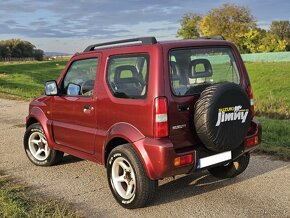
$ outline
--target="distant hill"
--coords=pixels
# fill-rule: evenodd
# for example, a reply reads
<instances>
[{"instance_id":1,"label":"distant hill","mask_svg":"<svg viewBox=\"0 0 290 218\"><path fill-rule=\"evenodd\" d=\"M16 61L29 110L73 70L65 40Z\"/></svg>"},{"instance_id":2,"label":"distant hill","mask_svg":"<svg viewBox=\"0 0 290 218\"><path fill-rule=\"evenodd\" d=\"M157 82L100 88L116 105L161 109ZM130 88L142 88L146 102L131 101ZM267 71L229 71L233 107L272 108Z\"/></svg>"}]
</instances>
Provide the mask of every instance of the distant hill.
<instances>
[{"instance_id":1,"label":"distant hill","mask_svg":"<svg viewBox=\"0 0 290 218\"><path fill-rule=\"evenodd\" d=\"M57 52L45 52L45 56L69 56L72 54Z\"/></svg>"}]
</instances>

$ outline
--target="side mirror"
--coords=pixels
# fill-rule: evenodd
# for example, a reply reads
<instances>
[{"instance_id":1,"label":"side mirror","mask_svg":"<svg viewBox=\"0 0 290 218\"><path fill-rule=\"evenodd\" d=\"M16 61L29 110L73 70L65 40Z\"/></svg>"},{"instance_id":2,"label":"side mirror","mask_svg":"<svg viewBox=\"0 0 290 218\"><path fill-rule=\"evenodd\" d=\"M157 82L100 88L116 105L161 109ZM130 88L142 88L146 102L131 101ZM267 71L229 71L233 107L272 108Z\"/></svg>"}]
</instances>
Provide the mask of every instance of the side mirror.
<instances>
[{"instance_id":1,"label":"side mirror","mask_svg":"<svg viewBox=\"0 0 290 218\"><path fill-rule=\"evenodd\" d=\"M52 80L54 81L47 81L45 84L45 95L50 96L54 96L58 94L58 90L56 81Z\"/></svg>"}]
</instances>

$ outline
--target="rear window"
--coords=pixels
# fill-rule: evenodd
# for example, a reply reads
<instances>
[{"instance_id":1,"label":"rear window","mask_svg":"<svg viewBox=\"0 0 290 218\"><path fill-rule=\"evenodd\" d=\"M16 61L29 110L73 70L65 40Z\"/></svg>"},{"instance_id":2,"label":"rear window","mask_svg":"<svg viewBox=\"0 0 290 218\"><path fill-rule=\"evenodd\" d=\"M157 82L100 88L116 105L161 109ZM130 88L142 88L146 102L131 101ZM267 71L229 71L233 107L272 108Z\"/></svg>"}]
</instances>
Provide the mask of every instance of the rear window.
<instances>
[{"instance_id":1,"label":"rear window","mask_svg":"<svg viewBox=\"0 0 290 218\"><path fill-rule=\"evenodd\" d=\"M169 53L169 69L171 84L172 89L174 94L178 96L185 96L195 94L202 92L205 88L215 83L226 82L233 82L239 84L240 82L240 76L235 59L230 48L222 47L214 47L210 48L208 47L206 48L195 48L181 49L171 50Z\"/></svg>"}]
</instances>

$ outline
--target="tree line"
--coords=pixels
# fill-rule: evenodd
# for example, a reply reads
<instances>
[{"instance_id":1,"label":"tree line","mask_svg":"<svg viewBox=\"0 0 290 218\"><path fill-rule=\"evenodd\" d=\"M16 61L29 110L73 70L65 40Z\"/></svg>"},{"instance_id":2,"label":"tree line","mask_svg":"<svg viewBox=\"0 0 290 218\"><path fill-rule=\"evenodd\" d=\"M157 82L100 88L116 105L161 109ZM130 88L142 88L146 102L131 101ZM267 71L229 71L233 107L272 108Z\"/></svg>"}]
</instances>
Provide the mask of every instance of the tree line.
<instances>
[{"instance_id":1,"label":"tree line","mask_svg":"<svg viewBox=\"0 0 290 218\"><path fill-rule=\"evenodd\" d=\"M1 40L0 43L0 58L33 58L36 60L42 61L44 57L44 53L42 50L38 49L31 43L30 42L19 39L12 39L8 40Z\"/></svg>"},{"instance_id":2,"label":"tree line","mask_svg":"<svg viewBox=\"0 0 290 218\"><path fill-rule=\"evenodd\" d=\"M211 10L205 15L201 15L191 12L184 15L181 20L181 25L177 32L177 36L186 39L196 38L206 36L213 36L220 35L236 44L242 53L274 52L277 51L290 51L290 24L288 20L272 21L269 30L259 28L255 19L250 10L246 7L233 4L225 4L222 6Z\"/></svg>"}]
</instances>

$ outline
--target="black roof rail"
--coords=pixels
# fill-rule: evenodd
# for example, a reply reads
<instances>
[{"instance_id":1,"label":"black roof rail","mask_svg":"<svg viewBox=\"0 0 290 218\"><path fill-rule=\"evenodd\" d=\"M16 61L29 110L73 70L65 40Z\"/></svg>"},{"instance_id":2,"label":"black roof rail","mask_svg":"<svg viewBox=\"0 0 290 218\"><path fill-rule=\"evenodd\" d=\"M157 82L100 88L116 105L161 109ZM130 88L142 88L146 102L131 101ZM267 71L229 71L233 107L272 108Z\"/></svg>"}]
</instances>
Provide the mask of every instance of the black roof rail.
<instances>
[{"instance_id":1,"label":"black roof rail","mask_svg":"<svg viewBox=\"0 0 290 218\"><path fill-rule=\"evenodd\" d=\"M227 40L222 36L218 36L220 35L216 36L207 36L195 38L198 39L202 39L217 40Z\"/></svg>"},{"instance_id":2,"label":"black roof rail","mask_svg":"<svg viewBox=\"0 0 290 218\"><path fill-rule=\"evenodd\" d=\"M87 47L83 52L92 51L97 47L105 46L110 45L126 43L135 42L141 41L141 43L147 45L152 44L156 44L157 42L156 38L154 37L143 37L139 38L135 38L120 40L108 42L96 44L91 45Z\"/></svg>"}]
</instances>

